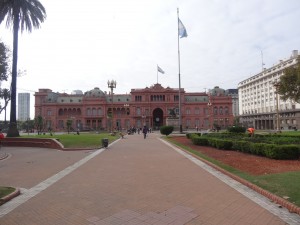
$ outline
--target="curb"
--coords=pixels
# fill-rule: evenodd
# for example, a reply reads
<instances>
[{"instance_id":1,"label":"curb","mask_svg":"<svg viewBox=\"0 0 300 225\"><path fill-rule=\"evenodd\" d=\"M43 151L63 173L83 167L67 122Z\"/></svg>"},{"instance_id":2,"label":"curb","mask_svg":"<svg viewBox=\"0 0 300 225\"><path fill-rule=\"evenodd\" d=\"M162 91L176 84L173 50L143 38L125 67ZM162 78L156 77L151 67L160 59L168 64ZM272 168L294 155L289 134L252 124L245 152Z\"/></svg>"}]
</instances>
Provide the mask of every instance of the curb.
<instances>
[{"instance_id":1,"label":"curb","mask_svg":"<svg viewBox=\"0 0 300 225\"><path fill-rule=\"evenodd\" d=\"M0 153L0 160L2 160L6 159L9 155L5 152L4 153Z\"/></svg>"},{"instance_id":2,"label":"curb","mask_svg":"<svg viewBox=\"0 0 300 225\"><path fill-rule=\"evenodd\" d=\"M292 203L266 190L265 190L258 186L252 183L231 173L212 163L182 148L176 145L179 148L190 155L198 159L226 175L233 179L250 188L260 194L266 197L277 204L285 208L291 213L295 213L299 215L300 215L300 207L299 207Z\"/></svg>"},{"instance_id":3,"label":"curb","mask_svg":"<svg viewBox=\"0 0 300 225\"><path fill-rule=\"evenodd\" d=\"M1 205L7 202L21 194L19 187L18 189L17 187L16 190L8 195L0 199L0 205Z\"/></svg>"}]
</instances>

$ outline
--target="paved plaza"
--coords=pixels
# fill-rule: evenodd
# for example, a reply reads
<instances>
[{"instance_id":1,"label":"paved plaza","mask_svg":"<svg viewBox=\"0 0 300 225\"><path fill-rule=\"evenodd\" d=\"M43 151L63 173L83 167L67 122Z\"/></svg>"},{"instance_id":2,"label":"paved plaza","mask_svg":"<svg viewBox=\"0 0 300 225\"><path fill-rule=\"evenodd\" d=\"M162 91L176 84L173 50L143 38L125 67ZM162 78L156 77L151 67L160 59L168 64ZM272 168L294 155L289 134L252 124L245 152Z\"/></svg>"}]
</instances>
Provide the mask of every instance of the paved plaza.
<instances>
[{"instance_id":1,"label":"paved plaza","mask_svg":"<svg viewBox=\"0 0 300 225\"><path fill-rule=\"evenodd\" d=\"M267 225L300 224L300 216L293 214L273 203L268 199L235 181L161 139L159 134L151 133L145 140L140 134L128 135L123 139L118 140L105 149L66 152L51 149L37 148L3 147L0 151L5 152L9 155L6 159L0 161L0 185L19 187L21 191L21 195L6 203L0 207L0 225L7 225L140 225L234 225Z\"/></svg>"}]
</instances>

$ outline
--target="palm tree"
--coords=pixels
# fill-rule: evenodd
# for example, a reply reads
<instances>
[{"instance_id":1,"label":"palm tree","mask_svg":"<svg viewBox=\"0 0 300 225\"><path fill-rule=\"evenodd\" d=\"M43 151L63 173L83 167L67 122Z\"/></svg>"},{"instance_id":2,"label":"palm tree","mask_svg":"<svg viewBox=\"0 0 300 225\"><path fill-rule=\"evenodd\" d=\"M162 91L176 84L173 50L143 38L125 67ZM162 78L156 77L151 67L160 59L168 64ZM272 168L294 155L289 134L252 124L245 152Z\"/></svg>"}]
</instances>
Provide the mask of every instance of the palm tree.
<instances>
[{"instance_id":1,"label":"palm tree","mask_svg":"<svg viewBox=\"0 0 300 225\"><path fill-rule=\"evenodd\" d=\"M0 25L6 17L6 26L8 27L13 26L13 55L12 72L11 95L11 102L10 123L7 135L9 137L14 137L19 136L16 120L16 97L17 75L17 68L18 46L18 35L20 28L22 33L25 29L31 32L33 28L39 28L41 22L43 22L46 17L46 13L45 9L41 3L37 0L0 0Z\"/></svg>"}]
</instances>

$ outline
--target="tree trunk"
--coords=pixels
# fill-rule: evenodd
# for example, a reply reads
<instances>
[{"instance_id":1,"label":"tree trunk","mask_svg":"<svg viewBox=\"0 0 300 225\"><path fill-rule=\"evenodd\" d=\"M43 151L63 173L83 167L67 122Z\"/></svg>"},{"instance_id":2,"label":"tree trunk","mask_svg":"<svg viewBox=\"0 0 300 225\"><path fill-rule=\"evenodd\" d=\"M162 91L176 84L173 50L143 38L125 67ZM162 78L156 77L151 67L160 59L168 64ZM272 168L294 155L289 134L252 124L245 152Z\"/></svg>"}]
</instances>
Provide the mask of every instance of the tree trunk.
<instances>
[{"instance_id":1,"label":"tree trunk","mask_svg":"<svg viewBox=\"0 0 300 225\"><path fill-rule=\"evenodd\" d=\"M7 108L5 106L5 118L3 119L5 119L4 123L6 124L7 123L6 119L7 111L6 112Z\"/></svg>"},{"instance_id":2,"label":"tree trunk","mask_svg":"<svg viewBox=\"0 0 300 225\"><path fill-rule=\"evenodd\" d=\"M17 77L17 71L18 51L18 42L19 22L19 13L14 13L13 35L13 54L12 73L11 92L11 104L10 119L10 123L9 128L7 133L7 137L16 137L20 136L17 128L16 113L16 97Z\"/></svg>"}]
</instances>

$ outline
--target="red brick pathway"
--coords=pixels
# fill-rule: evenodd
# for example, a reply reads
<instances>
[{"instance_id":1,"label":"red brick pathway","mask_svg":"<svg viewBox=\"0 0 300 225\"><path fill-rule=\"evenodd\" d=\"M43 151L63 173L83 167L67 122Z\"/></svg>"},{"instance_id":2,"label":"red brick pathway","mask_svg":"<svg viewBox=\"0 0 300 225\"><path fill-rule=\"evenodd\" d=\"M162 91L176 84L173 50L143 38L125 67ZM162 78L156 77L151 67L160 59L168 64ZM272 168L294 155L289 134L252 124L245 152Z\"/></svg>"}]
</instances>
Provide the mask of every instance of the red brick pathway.
<instances>
[{"instance_id":1,"label":"red brick pathway","mask_svg":"<svg viewBox=\"0 0 300 225\"><path fill-rule=\"evenodd\" d=\"M188 159L160 141L157 134L151 134L144 140L142 135L129 135L112 145L106 150L76 168L71 165L96 153L94 152L66 152L44 149L36 149L8 148L4 149L12 156L0 162L0 185L4 184L16 186L23 188L23 194L12 201L11 205L21 204L9 211L7 203L0 207L0 214L7 211L0 219L0 225L12 225L16 224L29 225L81 225L128 224L151 225L149 224L163 225L170 224L174 225L193 224L209 225L220 224L224 225L229 224L262 225L297 224L300 220L298 215L289 214L283 209L274 210L273 206L260 206ZM55 182L50 183L54 180L47 180L70 166L74 169ZM18 203L23 196L30 195L23 204ZM272 210L278 213L283 215L279 217L273 214ZM41 185L45 188L38 189Z\"/></svg>"}]
</instances>

